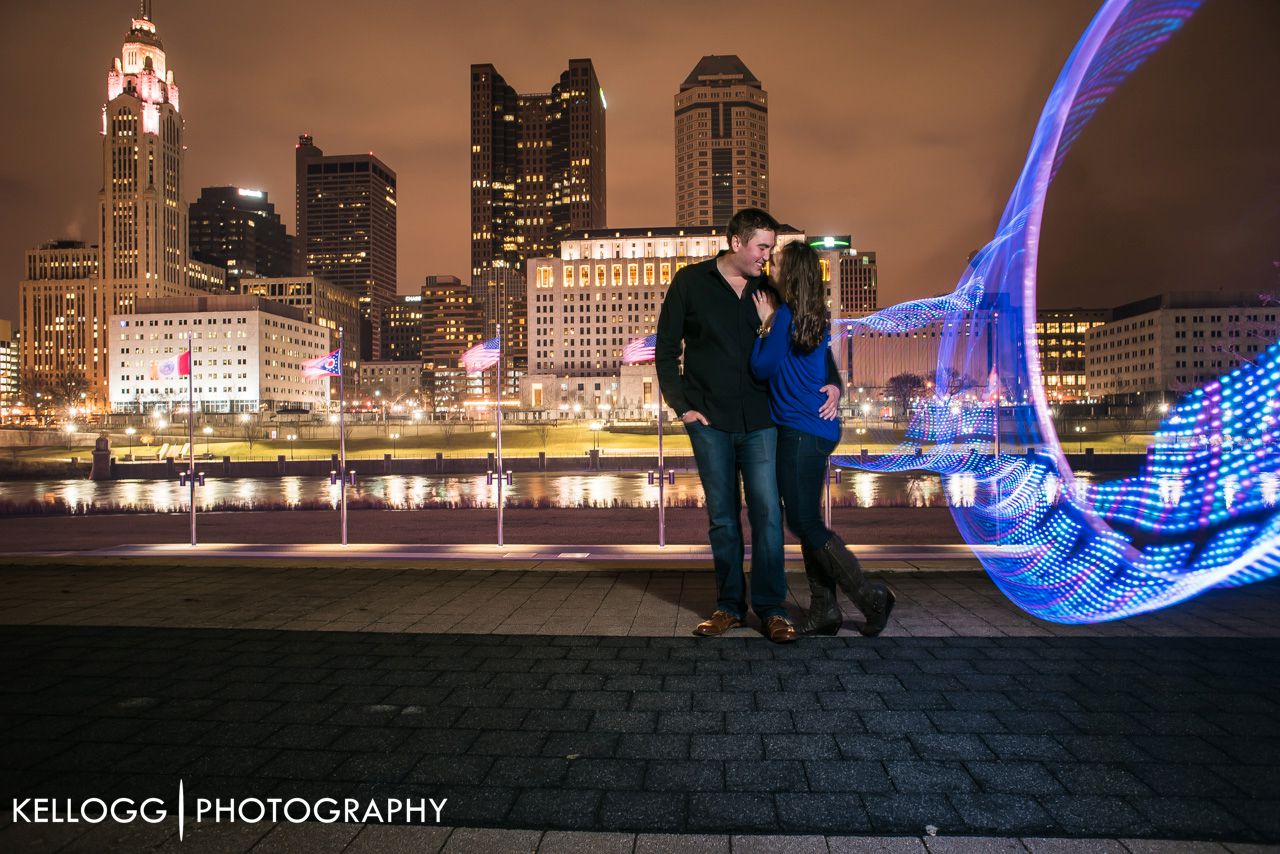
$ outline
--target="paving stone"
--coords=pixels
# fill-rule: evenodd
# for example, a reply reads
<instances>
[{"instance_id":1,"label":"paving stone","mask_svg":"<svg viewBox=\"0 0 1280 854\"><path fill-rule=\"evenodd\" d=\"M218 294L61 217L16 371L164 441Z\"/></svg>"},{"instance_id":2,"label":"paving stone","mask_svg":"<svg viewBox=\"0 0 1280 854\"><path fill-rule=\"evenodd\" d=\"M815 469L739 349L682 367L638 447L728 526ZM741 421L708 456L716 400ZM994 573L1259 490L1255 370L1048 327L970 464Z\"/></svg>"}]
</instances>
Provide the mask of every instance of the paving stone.
<instances>
[{"instance_id":1,"label":"paving stone","mask_svg":"<svg viewBox=\"0 0 1280 854\"><path fill-rule=\"evenodd\" d=\"M729 761L724 764L725 789L732 792L762 792L803 791L808 789L803 765L799 761L787 760L785 761Z\"/></svg>"},{"instance_id":2,"label":"paving stone","mask_svg":"<svg viewBox=\"0 0 1280 854\"><path fill-rule=\"evenodd\" d=\"M962 763L954 762L918 761L903 760L886 762L886 767L894 785L899 792L914 793L965 792L976 790L977 786Z\"/></svg>"},{"instance_id":3,"label":"paving stone","mask_svg":"<svg viewBox=\"0 0 1280 854\"><path fill-rule=\"evenodd\" d=\"M798 835L778 836L763 834L749 836L739 835L729 838L733 854L773 854L779 851L785 851L789 854L829 854L826 839L822 836L802 836Z\"/></svg>"},{"instance_id":4,"label":"paving stone","mask_svg":"<svg viewBox=\"0 0 1280 854\"><path fill-rule=\"evenodd\" d=\"M909 737L918 755L926 759L935 760L979 760L996 758L980 736L972 734L939 734L919 733Z\"/></svg>"},{"instance_id":5,"label":"paving stone","mask_svg":"<svg viewBox=\"0 0 1280 854\"><path fill-rule=\"evenodd\" d=\"M727 835L669 834L643 834L636 834L634 854L668 854L673 851L679 851L683 854L730 854L731 846L731 837Z\"/></svg>"},{"instance_id":6,"label":"paving stone","mask_svg":"<svg viewBox=\"0 0 1280 854\"><path fill-rule=\"evenodd\" d=\"M543 835L541 831L524 830L520 831L486 829L480 828L456 828L450 835L443 849L443 854L474 854L479 851L488 854L535 854Z\"/></svg>"},{"instance_id":7,"label":"paving stone","mask_svg":"<svg viewBox=\"0 0 1280 854\"><path fill-rule=\"evenodd\" d=\"M1222 838L1239 838L1247 834L1248 826L1246 822L1215 802L1201 798L1131 798L1128 802L1156 827L1154 835L1174 839L1192 836L1204 836Z\"/></svg>"},{"instance_id":8,"label":"paving stone","mask_svg":"<svg viewBox=\"0 0 1280 854\"><path fill-rule=\"evenodd\" d=\"M507 817L508 821L518 826L540 828L590 828L595 826L597 810L602 796L598 791L582 790L533 788L521 792Z\"/></svg>"},{"instance_id":9,"label":"paving stone","mask_svg":"<svg viewBox=\"0 0 1280 854\"><path fill-rule=\"evenodd\" d=\"M762 736L758 735L736 734L732 735L692 734L690 741L690 760L724 760L728 759L741 760L763 759L764 753Z\"/></svg>"},{"instance_id":10,"label":"paving stone","mask_svg":"<svg viewBox=\"0 0 1280 854\"><path fill-rule=\"evenodd\" d=\"M858 836L852 837L832 836L827 838L827 843L830 854L927 854L927 850L922 839L907 837L880 837Z\"/></svg>"},{"instance_id":11,"label":"paving stone","mask_svg":"<svg viewBox=\"0 0 1280 854\"><path fill-rule=\"evenodd\" d=\"M991 837L953 837L939 836L937 837L927 837L923 840L929 854L1025 854L1025 849L1020 840Z\"/></svg>"},{"instance_id":12,"label":"paving stone","mask_svg":"<svg viewBox=\"0 0 1280 854\"><path fill-rule=\"evenodd\" d=\"M603 758L597 759L588 758L569 761L564 784L572 788L584 788L608 790L642 789L648 763L638 760L614 759Z\"/></svg>"},{"instance_id":13,"label":"paving stone","mask_svg":"<svg viewBox=\"0 0 1280 854\"><path fill-rule=\"evenodd\" d=\"M635 844L635 835L626 833L612 833L569 831L548 831L543 836L537 850L539 854L632 854Z\"/></svg>"},{"instance_id":14,"label":"paving stone","mask_svg":"<svg viewBox=\"0 0 1280 854\"><path fill-rule=\"evenodd\" d=\"M964 763L966 768L985 793L1007 793L1031 795L1056 794L1065 794L1066 790L1059 782L1041 763L1011 761L993 762L977 762L972 761Z\"/></svg>"},{"instance_id":15,"label":"paving stone","mask_svg":"<svg viewBox=\"0 0 1280 854\"><path fill-rule=\"evenodd\" d=\"M863 795L862 799L874 831L923 836L931 826L937 832L960 832L966 827L946 797L940 794L923 794L899 793L888 795Z\"/></svg>"},{"instance_id":16,"label":"paving stone","mask_svg":"<svg viewBox=\"0 0 1280 854\"><path fill-rule=\"evenodd\" d=\"M1154 831L1155 825L1122 799L1117 797L1064 795L1039 798L1039 803L1055 820L1062 833L1073 836L1110 837L1125 835L1147 835Z\"/></svg>"},{"instance_id":17,"label":"paving stone","mask_svg":"<svg viewBox=\"0 0 1280 854\"><path fill-rule=\"evenodd\" d=\"M735 792L730 793L693 793L688 796L688 809L687 828L692 831L710 831L719 832L748 831L755 832L777 829L777 820L773 797Z\"/></svg>"},{"instance_id":18,"label":"paving stone","mask_svg":"<svg viewBox=\"0 0 1280 854\"><path fill-rule=\"evenodd\" d=\"M887 793L894 790L882 762L841 760L839 761L808 761L803 764L810 790L817 792L864 792Z\"/></svg>"},{"instance_id":19,"label":"paving stone","mask_svg":"<svg viewBox=\"0 0 1280 854\"><path fill-rule=\"evenodd\" d=\"M724 769L722 763L713 761L655 761L649 763L646 771L644 789L654 791L670 791L683 792L706 791L721 791L725 789Z\"/></svg>"},{"instance_id":20,"label":"paving stone","mask_svg":"<svg viewBox=\"0 0 1280 854\"><path fill-rule=\"evenodd\" d=\"M600 821L606 827L637 831L652 831L656 830L675 831L683 830L686 824L687 808L686 797L683 793L608 791L604 795L600 811ZM658 844L656 840L647 841L645 849L641 849L642 839L637 837L637 850L655 850L653 846ZM727 850L727 843L724 849L711 848L706 850ZM679 849L685 850L683 842Z\"/></svg>"},{"instance_id":21,"label":"paving stone","mask_svg":"<svg viewBox=\"0 0 1280 854\"><path fill-rule=\"evenodd\" d=\"M437 854L443 847L453 829L448 827L392 825L369 824L364 826L348 847L343 850L343 854L407 854L412 851L424 854Z\"/></svg>"}]
</instances>

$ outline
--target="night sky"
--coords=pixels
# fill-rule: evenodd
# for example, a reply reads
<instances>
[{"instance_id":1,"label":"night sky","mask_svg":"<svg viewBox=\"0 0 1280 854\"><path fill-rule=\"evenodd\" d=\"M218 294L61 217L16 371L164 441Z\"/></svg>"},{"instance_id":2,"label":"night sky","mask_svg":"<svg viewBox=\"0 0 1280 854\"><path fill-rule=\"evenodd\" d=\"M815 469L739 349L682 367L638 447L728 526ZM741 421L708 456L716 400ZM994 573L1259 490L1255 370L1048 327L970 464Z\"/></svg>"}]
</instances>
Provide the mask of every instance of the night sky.
<instances>
[{"instance_id":1,"label":"night sky","mask_svg":"<svg viewBox=\"0 0 1280 854\"><path fill-rule=\"evenodd\" d=\"M722 4L555 2L438 3L155 0L154 17L179 86L186 125L186 196L194 201L202 186L229 184L264 189L293 233L293 143L305 131L328 153L372 150L397 171L399 190L399 289L413 292L427 274L469 275L469 65L490 61L519 92L547 91L572 57L591 57L607 95L608 226L674 225L673 98L679 84L704 53L738 53L769 93L772 212L811 233L850 233L857 248L879 252L882 304L951 290L969 252L988 241L1019 170L1044 97L1097 5L1093 0L960 0ZM1208 0L1202 10L1108 103L1077 144L1049 195L1042 245L1040 305L1109 307L1165 289L1280 290L1280 127L1280 3L1270 0ZM100 114L107 72L137 7L127 0L9 2L0 47L9 94L0 184L0 318L16 319L23 250L51 238L97 239L95 222L101 175Z\"/></svg>"}]
</instances>

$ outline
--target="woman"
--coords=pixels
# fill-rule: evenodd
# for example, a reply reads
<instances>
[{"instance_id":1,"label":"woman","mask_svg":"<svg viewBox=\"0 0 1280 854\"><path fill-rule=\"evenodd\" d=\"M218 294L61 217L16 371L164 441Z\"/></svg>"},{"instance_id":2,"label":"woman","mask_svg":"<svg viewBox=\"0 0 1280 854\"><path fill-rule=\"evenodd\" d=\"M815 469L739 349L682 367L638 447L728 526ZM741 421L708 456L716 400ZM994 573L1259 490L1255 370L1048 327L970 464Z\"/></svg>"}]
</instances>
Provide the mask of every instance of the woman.
<instances>
[{"instance_id":1,"label":"woman","mask_svg":"<svg viewBox=\"0 0 1280 854\"><path fill-rule=\"evenodd\" d=\"M820 505L829 458L839 442L841 429L839 420L822 420L817 413L826 396L818 390L826 381L826 361L830 340L830 319L817 251L803 242L792 242L781 250L776 282L783 302L775 309L767 295L757 292L753 298L762 323L751 357L751 370L758 379L768 381L772 414L778 430L778 482L788 529L800 540L811 597L810 612L797 626L798 633L835 635L842 623L842 614L837 606L835 589L838 584L866 617L861 633L872 637L884 629L896 598L886 584L866 580L859 562L840 537L824 526Z\"/></svg>"}]
</instances>

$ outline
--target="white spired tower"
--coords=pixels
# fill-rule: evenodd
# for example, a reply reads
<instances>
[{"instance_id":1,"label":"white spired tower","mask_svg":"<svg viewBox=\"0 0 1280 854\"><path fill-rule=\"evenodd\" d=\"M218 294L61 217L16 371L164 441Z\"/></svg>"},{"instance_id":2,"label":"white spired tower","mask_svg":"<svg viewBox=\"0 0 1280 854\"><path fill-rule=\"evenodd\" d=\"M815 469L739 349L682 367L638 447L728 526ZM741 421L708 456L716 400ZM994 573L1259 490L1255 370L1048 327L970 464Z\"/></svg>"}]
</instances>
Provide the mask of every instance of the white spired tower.
<instances>
[{"instance_id":1,"label":"white spired tower","mask_svg":"<svg viewBox=\"0 0 1280 854\"><path fill-rule=\"evenodd\" d=\"M184 192L183 120L180 114L179 93L151 14L151 0L140 0L138 13L124 39L121 56L115 59L107 77L107 102L102 110L103 158L103 185L100 194L100 276L108 310L101 316L132 313L137 298L187 296L188 216Z\"/></svg>"}]
</instances>

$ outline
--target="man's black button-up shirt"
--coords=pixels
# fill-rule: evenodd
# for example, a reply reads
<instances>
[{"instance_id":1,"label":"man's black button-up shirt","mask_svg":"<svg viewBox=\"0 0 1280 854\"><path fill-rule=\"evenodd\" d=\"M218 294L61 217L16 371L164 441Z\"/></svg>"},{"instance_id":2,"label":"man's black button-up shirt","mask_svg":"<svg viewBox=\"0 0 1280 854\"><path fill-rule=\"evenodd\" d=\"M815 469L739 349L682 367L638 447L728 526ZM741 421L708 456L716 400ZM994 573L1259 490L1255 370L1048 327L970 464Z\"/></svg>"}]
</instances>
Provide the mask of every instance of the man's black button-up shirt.
<instances>
[{"instance_id":1,"label":"man's black button-up shirt","mask_svg":"<svg viewBox=\"0 0 1280 854\"><path fill-rule=\"evenodd\" d=\"M750 278L740 297L720 273L715 258L682 268L674 278L666 294L658 321L655 354L656 370L664 399L680 416L691 409L702 413L714 428L729 432L745 432L774 426L770 413L767 385L754 379L749 370L750 356L760 323L752 298L756 291L769 288L766 277ZM682 343L684 360L683 373L679 369Z\"/></svg>"}]
</instances>

